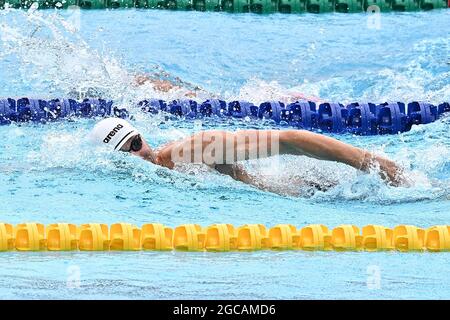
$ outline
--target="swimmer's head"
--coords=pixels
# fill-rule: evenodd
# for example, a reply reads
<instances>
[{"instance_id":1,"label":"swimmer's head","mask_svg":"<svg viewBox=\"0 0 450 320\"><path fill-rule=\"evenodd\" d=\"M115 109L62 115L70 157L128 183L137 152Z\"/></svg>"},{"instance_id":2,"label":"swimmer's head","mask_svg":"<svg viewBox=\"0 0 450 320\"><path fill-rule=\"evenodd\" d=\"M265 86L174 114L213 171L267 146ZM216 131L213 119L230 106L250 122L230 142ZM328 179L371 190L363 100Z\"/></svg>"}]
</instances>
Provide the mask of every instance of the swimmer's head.
<instances>
[{"instance_id":1,"label":"swimmer's head","mask_svg":"<svg viewBox=\"0 0 450 320\"><path fill-rule=\"evenodd\" d=\"M151 149L137 129L133 127L130 123L123 119L117 118L108 118L102 120L95 125L90 135L91 140L95 143L107 146L113 150L118 151L128 152L148 160L152 160L152 156L153 154Z\"/></svg>"}]
</instances>

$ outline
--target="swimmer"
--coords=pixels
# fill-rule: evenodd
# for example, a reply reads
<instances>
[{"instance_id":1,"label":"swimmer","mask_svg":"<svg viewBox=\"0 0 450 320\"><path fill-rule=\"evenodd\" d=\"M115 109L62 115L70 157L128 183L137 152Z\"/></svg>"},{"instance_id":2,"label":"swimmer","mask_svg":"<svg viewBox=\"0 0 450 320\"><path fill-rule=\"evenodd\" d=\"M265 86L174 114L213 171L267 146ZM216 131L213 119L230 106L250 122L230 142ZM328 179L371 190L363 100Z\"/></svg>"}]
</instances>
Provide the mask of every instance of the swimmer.
<instances>
[{"instance_id":1,"label":"swimmer","mask_svg":"<svg viewBox=\"0 0 450 320\"><path fill-rule=\"evenodd\" d=\"M157 74L153 75L137 75L134 79L133 85L138 86L142 86L149 83L153 88L153 90L165 93L175 90L179 90L184 91L184 96L187 98L192 98L197 97L200 95L204 95L205 97L218 99L220 97L213 93L190 83L184 81L177 77L173 78L173 80L161 79L164 78L170 78L170 76L167 72L161 71ZM285 102L292 102L300 100L304 100L319 103L324 102L324 100L314 96L304 94L300 92L289 90L282 93L280 92L278 99Z\"/></svg>"},{"instance_id":2,"label":"swimmer","mask_svg":"<svg viewBox=\"0 0 450 320\"><path fill-rule=\"evenodd\" d=\"M171 142L156 148L152 149L138 130L125 120L118 118L106 118L97 123L90 134L91 141L97 144L105 145L112 150L126 152L157 165L170 169L181 163L203 163L222 174L228 175L234 179L266 191L278 193L273 187L247 172L240 161L263 158L279 155L301 155L325 161L333 161L343 163L364 172L368 172L370 168L374 165L379 167L379 176L389 184L394 186L405 185L407 181L403 175L403 169L391 160L374 154L368 151L345 143L327 136L303 130L242 130L236 131L212 130L202 131L180 140Z\"/></svg>"},{"instance_id":3,"label":"swimmer","mask_svg":"<svg viewBox=\"0 0 450 320\"><path fill-rule=\"evenodd\" d=\"M198 86L183 80L178 77L174 76L159 68L157 72L146 74L138 74L133 76L133 81L129 84L134 87L145 87L147 86L157 92L166 93L177 93L178 96L184 96L184 98L195 98L204 97L210 99L220 99L221 97ZM87 98L100 98L108 95L103 88L89 87L84 88L74 88L66 94L71 99L81 100ZM279 93L276 99L286 103L293 102L300 100L305 100L320 103L324 101L317 97L304 94L290 89Z\"/></svg>"}]
</instances>

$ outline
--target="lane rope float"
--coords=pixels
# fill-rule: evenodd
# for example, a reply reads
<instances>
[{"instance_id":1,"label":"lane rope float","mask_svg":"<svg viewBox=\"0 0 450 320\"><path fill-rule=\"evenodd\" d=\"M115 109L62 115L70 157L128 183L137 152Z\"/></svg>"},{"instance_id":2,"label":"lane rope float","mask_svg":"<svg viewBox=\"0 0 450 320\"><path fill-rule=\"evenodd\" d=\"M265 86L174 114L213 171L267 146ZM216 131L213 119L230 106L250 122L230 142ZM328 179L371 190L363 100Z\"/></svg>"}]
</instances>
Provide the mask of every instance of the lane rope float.
<instances>
[{"instance_id":1,"label":"lane rope float","mask_svg":"<svg viewBox=\"0 0 450 320\"><path fill-rule=\"evenodd\" d=\"M118 9L122 8L161 9L188 11L192 10L199 11L211 11L216 12L220 11L232 13L250 13L267 14L279 12L282 13L328 13L332 12L345 13L372 12L383 12L398 11L400 12L438 9L450 7L450 3L445 0L338 0L331 1L327 0L279 0L275 1L271 0L0 0L0 9L8 8L23 9L29 9L32 5L41 9L69 9L75 6L82 9Z\"/></svg>"},{"instance_id":2,"label":"lane rope float","mask_svg":"<svg viewBox=\"0 0 450 320\"><path fill-rule=\"evenodd\" d=\"M230 224L215 224L205 227L195 224L185 224L172 228L159 223L142 224L141 228L129 223L115 223L110 226L98 223L90 223L78 225L67 223L56 223L45 226L39 223L21 223L14 226L7 223L0 223L0 251L77 251L113 251L117 250L138 251L143 250L166 251L176 250L183 251L207 251L216 252L270 250L341 251L386 251L395 250L403 252L421 252L425 251L434 252L450 251L450 225L433 226L426 229L411 225L399 225L391 229L380 225L366 225L361 230L355 225L341 225L329 230L325 225L313 224L297 228L290 224L278 224L268 229L263 224L246 224L236 228Z\"/></svg>"},{"instance_id":3,"label":"lane rope float","mask_svg":"<svg viewBox=\"0 0 450 320\"><path fill-rule=\"evenodd\" d=\"M350 133L360 135L395 134L411 130L412 125L432 123L450 111L450 102L445 102L435 105L430 103L417 101L409 102L386 102L381 104L357 102L347 104L328 102L318 103L302 100L287 104L279 101L268 101L257 105L247 101L232 101L228 102L217 99L210 99L202 102L186 99L167 101L159 99L147 99L137 103L133 106L150 115L162 113L170 117L180 118L188 120L209 118L220 119L232 118L236 119L269 121L281 127L292 127L306 130L337 133ZM49 100L25 98L16 99L6 98L0 100L0 125L7 125L13 123L29 122L46 123L66 118L81 117L85 118L113 116L123 118L130 118L130 110L116 107L113 101L101 99L86 99L79 101L72 99L53 99Z\"/></svg>"}]
</instances>

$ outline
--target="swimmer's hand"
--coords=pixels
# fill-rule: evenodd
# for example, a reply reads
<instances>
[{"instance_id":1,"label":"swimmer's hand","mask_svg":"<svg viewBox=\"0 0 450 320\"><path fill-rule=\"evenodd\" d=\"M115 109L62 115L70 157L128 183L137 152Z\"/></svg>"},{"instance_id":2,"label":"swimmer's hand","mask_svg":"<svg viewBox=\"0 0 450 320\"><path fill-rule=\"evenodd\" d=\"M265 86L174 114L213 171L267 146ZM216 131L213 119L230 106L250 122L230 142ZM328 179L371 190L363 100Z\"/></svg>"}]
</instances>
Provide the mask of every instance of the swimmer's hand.
<instances>
[{"instance_id":1,"label":"swimmer's hand","mask_svg":"<svg viewBox=\"0 0 450 320\"><path fill-rule=\"evenodd\" d=\"M405 171L402 167L398 165L393 161L383 157L379 156L374 156L368 153L362 165L361 170L365 171L369 170L370 166L375 165L379 165L379 174L382 179L386 181L389 185L397 187L401 186L404 187L408 187L412 185L411 180L407 179Z\"/></svg>"}]
</instances>

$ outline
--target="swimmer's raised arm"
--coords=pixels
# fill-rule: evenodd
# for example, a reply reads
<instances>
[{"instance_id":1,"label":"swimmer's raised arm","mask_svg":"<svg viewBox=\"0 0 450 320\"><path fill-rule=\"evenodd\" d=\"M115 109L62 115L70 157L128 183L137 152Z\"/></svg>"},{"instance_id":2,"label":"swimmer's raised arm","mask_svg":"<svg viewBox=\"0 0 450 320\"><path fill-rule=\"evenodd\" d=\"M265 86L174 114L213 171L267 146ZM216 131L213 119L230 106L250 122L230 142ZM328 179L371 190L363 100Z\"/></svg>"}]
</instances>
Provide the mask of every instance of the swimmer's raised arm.
<instances>
[{"instance_id":1,"label":"swimmer's raised arm","mask_svg":"<svg viewBox=\"0 0 450 320\"><path fill-rule=\"evenodd\" d=\"M375 155L368 151L345 143L327 136L303 130L287 130L280 132L280 154L304 155L318 159L323 160L341 162L363 171L367 172L372 164L378 164L380 171L380 176L385 180L394 185L398 185L405 182L402 175L403 169L394 162L386 158Z\"/></svg>"},{"instance_id":2,"label":"swimmer's raised arm","mask_svg":"<svg viewBox=\"0 0 450 320\"><path fill-rule=\"evenodd\" d=\"M184 162L202 162L209 165L226 164L232 164L242 160L258 159L278 155L303 155L321 160L334 161L346 164L363 171L369 171L371 164L378 164L380 169L380 176L392 184L397 185L403 182L402 169L389 159L374 155L368 151L345 143L327 136L302 130L243 130L234 132L226 131L212 130L197 133L190 137L171 145L170 151L174 161L180 160Z\"/></svg>"}]
</instances>

